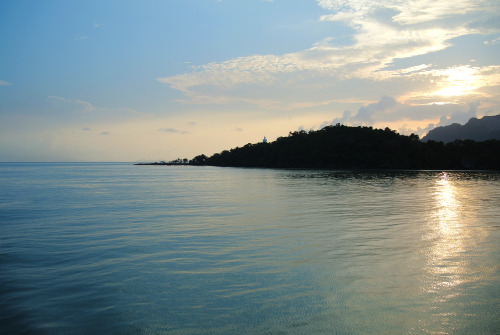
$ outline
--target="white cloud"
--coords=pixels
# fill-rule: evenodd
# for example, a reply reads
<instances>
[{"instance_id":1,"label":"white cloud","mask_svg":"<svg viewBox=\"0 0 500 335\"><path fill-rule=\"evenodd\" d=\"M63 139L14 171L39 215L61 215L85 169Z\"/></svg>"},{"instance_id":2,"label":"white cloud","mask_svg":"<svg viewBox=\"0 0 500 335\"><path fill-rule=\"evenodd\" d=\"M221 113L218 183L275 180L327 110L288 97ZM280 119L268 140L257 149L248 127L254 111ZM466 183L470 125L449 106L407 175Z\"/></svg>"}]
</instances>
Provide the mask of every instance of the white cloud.
<instances>
[{"instance_id":1,"label":"white cloud","mask_svg":"<svg viewBox=\"0 0 500 335\"><path fill-rule=\"evenodd\" d=\"M407 0L403 1L399 0L317 0L318 4L323 8L336 13L328 15L329 19L337 20L352 19L356 18L356 24L362 24L362 19L372 15L378 10L383 9L388 9L394 11L395 15L393 16L392 21L401 25L412 25L444 19L459 15L480 13L481 17L498 15L489 11L493 9L498 9L498 2L495 0L462 0L446 1L424 0Z\"/></svg>"},{"instance_id":2,"label":"white cloud","mask_svg":"<svg viewBox=\"0 0 500 335\"><path fill-rule=\"evenodd\" d=\"M497 38L489 41L485 41L484 44L487 45L495 45L500 43L500 37Z\"/></svg>"},{"instance_id":3,"label":"white cloud","mask_svg":"<svg viewBox=\"0 0 500 335\"><path fill-rule=\"evenodd\" d=\"M388 126L406 134L413 132L422 136L435 126L456 120L462 121L500 106L500 64L489 64L481 59L471 62L467 60L481 58L481 51L464 56L466 64L451 57L441 57L453 46L464 41L462 37L494 36L500 33L500 28L490 23L500 21L500 2L484 0L431 1L371 0L317 0L318 5L331 12L318 18L318 24L325 25L332 20L351 28L351 45L337 43L336 31L314 43L307 49L280 55L253 55L191 67L194 71L157 79L184 94L186 98L181 103L226 105L237 104L252 105L267 111L310 113L314 111L337 116L331 121L325 121L322 125L340 123L360 125ZM499 39L493 39L479 46L490 49ZM313 122L309 119L302 123L309 130Z\"/></svg>"},{"instance_id":4,"label":"white cloud","mask_svg":"<svg viewBox=\"0 0 500 335\"><path fill-rule=\"evenodd\" d=\"M355 33L353 37L354 44L347 46L336 46L334 37L326 38L306 50L282 55L257 55L237 58L222 62L216 62L195 67L193 72L157 79L171 87L184 93L189 100L183 102L225 104L237 101L243 101L261 106L286 108L287 101L277 96L268 99L251 95L253 85L272 90L289 89L299 91L313 80L329 85L325 82L335 83L354 78L374 81L387 80L414 72L420 73L431 65L389 71L383 70L396 59L403 59L431 53L446 49L451 45L451 40L460 36L483 33L485 28L481 26L481 20L498 14L491 13L493 6L500 10L500 5L490 1L457 1L449 2L427 1L422 5L420 1L403 2L399 1L336 1L322 0L317 2L321 7L336 12L330 15L321 17L322 21L333 20L340 20L353 27ZM463 14L471 12L475 15L465 17ZM434 72L426 72L424 76L432 76ZM456 15L460 15L460 20L456 20Z\"/></svg>"},{"instance_id":5,"label":"white cloud","mask_svg":"<svg viewBox=\"0 0 500 335\"><path fill-rule=\"evenodd\" d=\"M431 102L462 102L465 100L474 100L480 97L483 99L494 98L495 94L490 91L493 90L497 92L500 87L500 65L484 66L483 67L466 65L462 65L445 68L435 68L428 66L420 68L416 67L408 71L389 71L391 76L407 76L409 79L417 81L425 81L432 80L432 84L429 84L421 90L417 89L400 97L400 100L413 101L414 103L427 104Z\"/></svg>"},{"instance_id":6,"label":"white cloud","mask_svg":"<svg viewBox=\"0 0 500 335\"><path fill-rule=\"evenodd\" d=\"M11 84L11 83L6 81L0 80L0 86L10 86Z\"/></svg>"}]
</instances>

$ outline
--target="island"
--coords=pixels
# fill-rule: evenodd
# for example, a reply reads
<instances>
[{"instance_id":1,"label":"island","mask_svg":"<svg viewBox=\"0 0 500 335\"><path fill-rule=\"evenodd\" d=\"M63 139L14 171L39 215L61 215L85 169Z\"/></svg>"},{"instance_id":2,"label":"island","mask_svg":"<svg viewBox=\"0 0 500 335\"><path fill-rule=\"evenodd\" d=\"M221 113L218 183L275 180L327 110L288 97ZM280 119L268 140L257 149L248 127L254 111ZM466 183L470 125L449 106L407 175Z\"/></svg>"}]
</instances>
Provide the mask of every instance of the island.
<instances>
[{"instance_id":1,"label":"island","mask_svg":"<svg viewBox=\"0 0 500 335\"><path fill-rule=\"evenodd\" d=\"M133 165L165 165L169 166L176 165L189 165L189 160L186 158L182 159L178 158L178 159L166 162L167 161L153 162L144 162L136 163Z\"/></svg>"},{"instance_id":2,"label":"island","mask_svg":"<svg viewBox=\"0 0 500 335\"><path fill-rule=\"evenodd\" d=\"M149 163L149 165L182 165L236 167L288 168L323 169L379 169L480 170L500 170L500 141L493 139L479 142L471 140L456 140L452 142L421 141L418 135L402 135L389 128L377 129L362 126L354 127L337 124L314 131L299 131L291 132L285 137L280 137L273 141L264 141L227 150L208 156L201 154L188 161L187 159L169 162Z\"/></svg>"}]
</instances>

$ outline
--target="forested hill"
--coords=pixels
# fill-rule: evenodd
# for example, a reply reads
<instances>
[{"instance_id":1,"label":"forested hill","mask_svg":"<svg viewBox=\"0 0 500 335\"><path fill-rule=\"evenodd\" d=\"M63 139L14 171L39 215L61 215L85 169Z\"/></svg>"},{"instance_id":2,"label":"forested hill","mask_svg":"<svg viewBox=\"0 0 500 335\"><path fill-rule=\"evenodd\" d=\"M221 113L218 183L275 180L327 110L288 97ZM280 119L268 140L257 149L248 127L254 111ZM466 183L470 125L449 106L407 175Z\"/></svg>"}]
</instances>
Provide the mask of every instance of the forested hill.
<instances>
[{"instance_id":1,"label":"forested hill","mask_svg":"<svg viewBox=\"0 0 500 335\"><path fill-rule=\"evenodd\" d=\"M286 137L280 137L275 142L250 144L215 154L210 157L203 155L196 156L189 163L193 165L203 165L245 167L306 168L352 169L487 169L500 169L500 141L492 140L483 142L465 141L456 141L446 144L434 141L422 142L417 135L403 136L387 128L383 130L370 127L350 127L338 124L334 126L329 126L317 131L304 131L292 132Z\"/></svg>"}]
</instances>

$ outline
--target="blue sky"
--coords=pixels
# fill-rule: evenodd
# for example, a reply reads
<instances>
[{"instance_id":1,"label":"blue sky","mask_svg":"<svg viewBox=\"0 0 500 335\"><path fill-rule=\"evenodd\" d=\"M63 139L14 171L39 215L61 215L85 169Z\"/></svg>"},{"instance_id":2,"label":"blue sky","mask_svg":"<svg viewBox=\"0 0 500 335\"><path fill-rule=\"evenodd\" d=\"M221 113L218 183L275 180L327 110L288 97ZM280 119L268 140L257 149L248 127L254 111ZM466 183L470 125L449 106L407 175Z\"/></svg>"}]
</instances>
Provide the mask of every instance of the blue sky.
<instances>
[{"instance_id":1,"label":"blue sky","mask_svg":"<svg viewBox=\"0 0 500 335\"><path fill-rule=\"evenodd\" d=\"M416 133L422 136L435 126L467 121L471 117L500 114L500 2L495 0L413 1L389 0L277 0L271 1L255 0L35 1L0 1L0 161L112 161L167 160L207 154L259 141L266 135L269 141L299 129L319 129L327 124L367 125L384 128L388 126L404 134Z\"/></svg>"}]
</instances>

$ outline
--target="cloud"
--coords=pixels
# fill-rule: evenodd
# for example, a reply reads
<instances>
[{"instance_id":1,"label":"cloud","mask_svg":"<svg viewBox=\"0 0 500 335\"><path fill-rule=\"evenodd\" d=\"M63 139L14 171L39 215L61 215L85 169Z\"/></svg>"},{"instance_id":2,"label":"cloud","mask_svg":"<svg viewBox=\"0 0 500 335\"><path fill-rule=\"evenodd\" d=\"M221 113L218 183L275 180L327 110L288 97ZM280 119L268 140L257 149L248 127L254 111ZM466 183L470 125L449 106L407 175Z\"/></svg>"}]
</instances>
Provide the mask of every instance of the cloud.
<instances>
[{"instance_id":1,"label":"cloud","mask_svg":"<svg viewBox=\"0 0 500 335\"><path fill-rule=\"evenodd\" d=\"M70 114L68 113L79 114L90 114L101 117L118 116L124 117L129 116L141 114L130 108L108 108L95 106L90 102L78 99L68 99L63 97L57 96L48 96L46 100L49 104L49 110L54 112L63 113Z\"/></svg>"},{"instance_id":2,"label":"cloud","mask_svg":"<svg viewBox=\"0 0 500 335\"><path fill-rule=\"evenodd\" d=\"M158 131L168 133L173 133L186 134L189 132L180 130L173 128L160 128L162 129L158 129Z\"/></svg>"},{"instance_id":3,"label":"cloud","mask_svg":"<svg viewBox=\"0 0 500 335\"><path fill-rule=\"evenodd\" d=\"M498 99L497 93L500 86L500 65L480 66L460 65L444 68L426 67L407 74L402 73L393 75L404 77L414 82L428 83L427 85L423 85L419 88L415 88L411 91L404 94L398 99L417 104L424 104L444 102L450 103L451 102L462 103L468 101L474 101L481 97L481 99Z\"/></svg>"},{"instance_id":4,"label":"cloud","mask_svg":"<svg viewBox=\"0 0 500 335\"><path fill-rule=\"evenodd\" d=\"M331 13L318 18L319 22L337 21L350 27L353 32L351 45L336 45L335 30L329 36L314 44L308 49L281 55L256 55L236 58L221 62L215 62L193 67L194 71L157 79L173 88L182 92L187 98L181 102L199 104L226 104L242 102L272 109L287 109L326 105L346 96L342 85L347 81L362 80L364 85L371 85L375 82L391 82L397 84L404 80L407 86L431 86L433 91L439 92L439 85L445 85L447 68L442 68L435 64L427 64L395 67L396 61L440 52L452 46L454 39L465 35L491 34L497 32L494 27L488 26L488 22L499 18L500 3L490 0L474 1L462 0L441 2L428 0L403 2L394 0L345 0L317 0L318 5ZM498 85L500 81L490 68L477 66L473 71L484 74L484 82L489 82L489 87ZM419 97L408 93L408 98L424 99L423 103L429 103L429 94L422 89Z\"/></svg>"},{"instance_id":5,"label":"cloud","mask_svg":"<svg viewBox=\"0 0 500 335\"><path fill-rule=\"evenodd\" d=\"M455 111L449 115L441 116L440 121L436 126L444 126L449 125L455 123L464 124L468 122L470 118L477 117L477 111L480 104L478 100L477 102L470 103L468 109L459 110Z\"/></svg>"},{"instance_id":6,"label":"cloud","mask_svg":"<svg viewBox=\"0 0 500 335\"><path fill-rule=\"evenodd\" d=\"M69 112L87 113L95 110L94 106L90 103L86 101L78 100L72 100L57 96L47 96L47 100L53 107Z\"/></svg>"},{"instance_id":7,"label":"cloud","mask_svg":"<svg viewBox=\"0 0 500 335\"><path fill-rule=\"evenodd\" d=\"M141 119L148 118L148 116L128 108L108 108L97 106L88 101L77 99L70 99L59 96L47 96L44 106L40 108L30 117L33 123L50 128L57 127L69 127L87 132L91 130L98 129L105 124L109 126L116 124L120 124L132 120L140 121Z\"/></svg>"},{"instance_id":8,"label":"cloud","mask_svg":"<svg viewBox=\"0 0 500 335\"><path fill-rule=\"evenodd\" d=\"M338 123L351 126L358 126L381 125L394 124L400 133L408 135L414 133L423 136L430 130L437 126L442 126L454 123L465 124L470 118L478 116L479 101L461 105L457 104L441 104L419 105L416 106L398 102L393 97L384 96L377 102L361 106L355 114L350 111L345 111L341 117L334 118L333 120L323 122L319 127L319 129L329 125L334 125ZM422 127L417 125L412 127L407 124L422 124L423 121L426 126ZM427 122L430 120L435 120L438 122Z\"/></svg>"},{"instance_id":9,"label":"cloud","mask_svg":"<svg viewBox=\"0 0 500 335\"><path fill-rule=\"evenodd\" d=\"M491 40L483 42L486 45L495 45L500 43L500 37L497 38L492 40Z\"/></svg>"},{"instance_id":10,"label":"cloud","mask_svg":"<svg viewBox=\"0 0 500 335\"><path fill-rule=\"evenodd\" d=\"M394 111L400 104L395 101L392 97L383 97L379 102L370 104L366 106L362 106L358 111L358 112L355 116L351 118L353 122L368 123L373 123L378 116L383 115L386 117L390 114L394 113Z\"/></svg>"},{"instance_id":11,"label":"cloud","mask_svg":"<svg viewBox=\"0 0 500 335\"><path fill-rule=\"evenodd\" d=\"M101 131L100 135L105 135L103 136L110 135L110 132L106 131L102 132Z\"/></svg>"},{"instance_id":12,"label":"cloud","mask_svg":"<svg viewBox=\"0 0 500 335\"><path fill-rule=\"evenodd\" d=\"M412 25L446 19L458 15L464 15L471 12L480 13L479 17L485 15L484 11L499 6L494 0L468 0L446 1L423 0L415 1L381 0L317 0L318 5L323 8L338 13L336 14L331 14L339 19L350 15L350 19L356 18L359 19L365 17L383 9L388 9L394 11L393 22L403 25Z\"/></svg>"},{"instance_id":13,"label":"cloud","mask_svg":"<svg viewBox=\"0 0 500 335\"><path fill-rule=\"evenodd\" d=\"M8 86L12 85L11 83L6 81L0 80L0 86Z\"/></svg>"}]
</instances>

